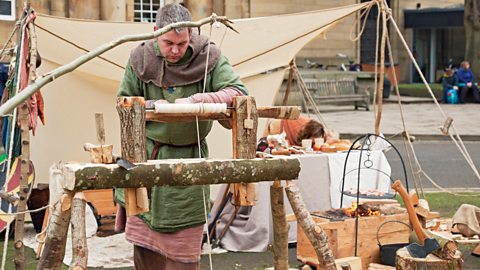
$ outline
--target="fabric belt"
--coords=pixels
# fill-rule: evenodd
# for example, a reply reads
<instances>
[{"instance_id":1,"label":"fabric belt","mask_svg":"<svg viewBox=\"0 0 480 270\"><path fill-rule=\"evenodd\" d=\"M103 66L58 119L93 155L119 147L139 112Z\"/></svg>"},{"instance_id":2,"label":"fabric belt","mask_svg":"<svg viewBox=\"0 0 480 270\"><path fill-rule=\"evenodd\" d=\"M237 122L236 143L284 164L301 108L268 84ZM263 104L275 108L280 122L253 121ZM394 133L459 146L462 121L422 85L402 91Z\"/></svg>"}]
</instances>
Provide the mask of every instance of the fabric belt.
<instances>
[{"instance_id":1,"label":"fabric belt","mask_svg":"<svg viewBox=\"0 0 480 270\"><path fill-rule=\"evenodd\" d=\"M175 145L167 144L156 141L154 141L154 146L152 150L152 152L150 156L150 160L155 160L158 153L160 147L166 145L168 145L174 147L186 147L197 146L198 144L199 143L195 143L184 145Z\"/></svg>"}]
</instances>

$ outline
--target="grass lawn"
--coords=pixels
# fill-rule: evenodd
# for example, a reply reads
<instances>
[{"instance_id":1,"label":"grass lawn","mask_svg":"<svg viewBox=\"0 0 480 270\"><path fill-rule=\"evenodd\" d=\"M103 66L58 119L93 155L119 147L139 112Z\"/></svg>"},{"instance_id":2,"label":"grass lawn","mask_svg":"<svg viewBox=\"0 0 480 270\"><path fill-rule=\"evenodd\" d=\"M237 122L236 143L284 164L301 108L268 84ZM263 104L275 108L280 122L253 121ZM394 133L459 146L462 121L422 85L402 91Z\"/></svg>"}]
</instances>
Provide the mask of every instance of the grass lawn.
<instances>
[{"instance_id":1,"label":"grass lawn","mask_svg":"<svg viewBox=\"0 0 480 270\"><path fill-rule=\"evenodd\" d=\"M463 204L469 204L474 205L480 207L480 193L461 193L457 195L452 194L443 192L436 192L432 193L425 193L425 199L429 202L430 210L439 212L441 217L448 218L452 218L459 206ZM398 194L396 199L400 202L402 206L404 205L402 200Z\"/></svg>"},{"instance_id":2,"label":"grass lawn","mask_svg":"<svg viewBox=\"0 0 480 270\"><path fill-rule=\"evenodd\" d=\"M261 253L241 253L230 252L223 254L213 255L214 269L233 269L240 270L265 269L265 267L273 265L273 255L269 251ZM442 193L427 193L425 196L429 203L431 210L440 212L441 217L452 217L460 205L465 203L475 205L480 207L480 193L464 193L460 196L447 193ZM28 270L36 269L37 262L34 251L29 248L25 248L25 258L26 264L25 269ZM7 264L5 269L15 269L13 262L15 254L13 247L13 241L10 239L7 257ZM464 264L465 269L477 269L480 259L472 256L468 256ZM295 248L289 248L289 261L292 268L298 265L295 254ZM209 269L208 258L202 255L202 260L201 269ZM132 270L134 267L127 267L125 268L113 268L117 270ZM2 237L0 243L3 248L3 237ZM398 201L403 204L402 200L397 196ZM90 270L95 269L104 269L102 268L89 268ZM65 265L61 269L69 269ZM96 256L91 254L90 256Z\"/></svg>"}]
</instances>

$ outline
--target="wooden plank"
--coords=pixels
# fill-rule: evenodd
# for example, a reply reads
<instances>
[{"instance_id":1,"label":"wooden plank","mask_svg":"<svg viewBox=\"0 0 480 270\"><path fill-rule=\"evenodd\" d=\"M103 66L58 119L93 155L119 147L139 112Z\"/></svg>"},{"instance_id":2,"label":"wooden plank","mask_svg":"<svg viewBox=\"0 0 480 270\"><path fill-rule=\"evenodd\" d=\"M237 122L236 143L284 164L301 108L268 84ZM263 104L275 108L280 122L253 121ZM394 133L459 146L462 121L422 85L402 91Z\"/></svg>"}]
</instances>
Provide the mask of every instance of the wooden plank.
<instances>
[{"instance_id":1,"label":"wooden plank","mask_svg":"<svg viewBox=\"0 0 480 270\"><path fill-rule=\"evenodd\" d=\"M232 120L233 124L232 129L233 151L233 155L235 159L254 159L256 154L256 133L258 125L258 115L255 100L253 97L245 96L238 96L234 98L233 103L234 110L232 114ZM238 206L250 206L255 205L257 199L256 196L256 183L252 183L248 184L244 183L241 183L232 185L233 195L233 203ZM249 122L249 125L244 125Z\"/></svg>"},{"instance_id":2,"label":"wooden plank","mask_svg":"<svg viewBox=\"0 0 480 270\"><path fill-rule=\"evenodd\" d=\"M362 258L363 269L367 269L368 265L373 262L380 263L380 253L377 241L377 228L384 222L394 220L402 221L408 223L409 221L407 213L393 215L361 217L358 222L358 235L357 256ZM351 218L341 221L329 222L322 218L313 217L327 234L332 251L337 252L339 258L345 257L354 256L355 246L355 219ZM409 228L402 224L394 222L382 227L379 233L380 244L404 243L408 243L409 232ZM297 257L301 260L309 257L316 258L315 253L310 243L298 226L297 237Z\"/></svg>"},{"instance_id":3,"label":"wooden plank","mask_svg":"<svg viewBox=\"0 0 480 270\"><path fill-rule=\"evenodd\" d=\"M116 208L114 204L113 191L112 189L101 189L99 190L90 190L84 191L84 195L86 199L86 201L90 203L94 206L96 210L98 215L103 216L111 216L116 214Z\"/></svg>"},{"instance_id":4,"label":"wooden plank","mask_svg":"<svg viewBox=\"0 0 480 270\"><path fill-rule=\"evenodd\" d=\"M146 121L167 122L188 122L195 121L197 116L199 120L223 120L231 118L233 110L228 108L226 113L204 113L200 114L188 113L155 113L153 108L147 108L146 113ZM267 106L265 107L258 107L257 109L258 117L260 118L291 119L296 119L300 116L301 112L301 108L297 106Z\"/></svg>"}]
</instances>

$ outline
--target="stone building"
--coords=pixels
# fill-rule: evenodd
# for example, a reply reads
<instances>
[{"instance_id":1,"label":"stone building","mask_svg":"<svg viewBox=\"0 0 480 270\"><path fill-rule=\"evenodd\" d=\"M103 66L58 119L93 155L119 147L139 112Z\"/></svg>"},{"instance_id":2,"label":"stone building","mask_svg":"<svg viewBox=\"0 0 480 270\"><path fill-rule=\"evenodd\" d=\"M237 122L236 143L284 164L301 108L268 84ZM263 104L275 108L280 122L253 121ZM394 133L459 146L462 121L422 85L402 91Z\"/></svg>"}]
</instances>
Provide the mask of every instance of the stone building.
<instances>
[{"instance_id":1,"label":"stone building","mask_svg":"<svg viewBox=\"0 0 480 270\"><path fill-rule=\"evenodd\" d=\"M29 1L37 12L57 16L84 19L121 21L138 21L149 22L154 20L156 10L163 4L173 2L181 2L191 10L195 20L207 16L213 12L234 19L285 14L355 4L367 0L341 0L335 1L305 0L299 1L281 0L157 0L33 0ZM428 80L435 81L440 75L443 68L448 65L449 59L457 66L463 58L465 47L465 36L463 28L463 0L386 0L392 12L393 17ZM359 18L353 16L346 18L336 25L332 30L309 43L298 55L296 64L306 66L306 59L321 64L325 68L336 68L347 59L337 57L340 52L366 68L372 69L375 60L376 10L372 10L367 21L367 27L359 41L351 41L351 32L356 33L359 29L354 22ZM412 68L411 62L394 27L390 23L388 27L394 59L401 82L415 82L419 80L418 74ZM0 44L3 45L20 14L24 1L16 0L1 0L0 5Z\"/></svg>"}]
</instances>

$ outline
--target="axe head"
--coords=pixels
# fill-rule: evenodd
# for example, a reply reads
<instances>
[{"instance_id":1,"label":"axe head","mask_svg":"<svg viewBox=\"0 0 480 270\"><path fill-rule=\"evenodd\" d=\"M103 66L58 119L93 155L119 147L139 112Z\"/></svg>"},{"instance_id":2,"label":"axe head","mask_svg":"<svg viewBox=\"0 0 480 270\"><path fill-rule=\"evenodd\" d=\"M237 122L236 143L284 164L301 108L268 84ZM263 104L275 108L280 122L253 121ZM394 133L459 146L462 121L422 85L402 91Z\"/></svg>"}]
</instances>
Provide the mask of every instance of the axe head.
<instances>
[{"instance_id":1,"label":"axe head","mask_svg":"<svg viewBox=\"0 0 480 270\"><path fill-rule=\"evenodd\" d=\"M409 253L412 257L420 258L424 258L429 254L434 251L440 248L441 248L437 240L435 239L430 238L426 238L424 241L424 245L423 246L416 243L412 243L406 247Z\"/></svg>"},{"instance_id":2,"label":"axe head","mask_svg":"<svg viewBox=\"0 0 480 270\"><path fill-rule=\"evenodd\" d=\"M136 167L136 165L127 160L121 158L117 158L116 160L116 164L120 167L127 170L130 170Z\"/></svg>"}]
</instances>

